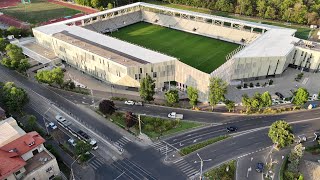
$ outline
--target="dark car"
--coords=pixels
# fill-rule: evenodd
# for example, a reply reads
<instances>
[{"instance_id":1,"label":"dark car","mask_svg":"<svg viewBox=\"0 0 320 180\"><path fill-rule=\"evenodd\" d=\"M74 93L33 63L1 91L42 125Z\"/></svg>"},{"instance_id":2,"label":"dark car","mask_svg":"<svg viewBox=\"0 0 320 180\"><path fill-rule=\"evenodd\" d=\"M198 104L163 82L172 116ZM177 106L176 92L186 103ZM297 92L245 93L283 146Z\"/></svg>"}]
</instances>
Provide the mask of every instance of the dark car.
<instances>
[{"instance_id":1,"label":"dark car","mask_svg":"<svg viewBox=\"0 0 320 180\"><path fill-rule=\"evenodd\" d=\"M256 170L257 172L262 173L263 172L264 164L262 163L257 163Z\"/></svg>"},{"instance_id":2,"label":"dark car","mask_svg":"<svg viewBox=\"0 0 320 180\"><path fill-rule=\"evenodd\" d=\"M227 127L227 132L233 132L237 131L237 127L231 126L229 127Z\"/></svg>"},{"instance_id":3,"label":"dark car","mask_svg":"<svg viewBox=\"0 0 320 180\"><path fill-rule=\"evenodd\" d=\"M284 96L279 92L274 93L281 99L284 99Z\"/></svg>"}]
</instances>

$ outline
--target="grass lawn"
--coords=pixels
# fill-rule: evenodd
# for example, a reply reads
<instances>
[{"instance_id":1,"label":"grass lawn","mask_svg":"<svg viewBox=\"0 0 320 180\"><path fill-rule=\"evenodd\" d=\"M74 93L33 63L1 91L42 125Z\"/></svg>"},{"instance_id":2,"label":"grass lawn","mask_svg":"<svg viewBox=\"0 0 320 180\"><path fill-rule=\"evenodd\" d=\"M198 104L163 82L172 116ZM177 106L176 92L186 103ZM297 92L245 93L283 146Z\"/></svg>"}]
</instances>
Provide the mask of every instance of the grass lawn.
<instances>
[{"instance_id":1,"label":"grass lawn","mask_svg":"<svg viewBox=\"0 0 320 180\"><path fill-rule=\"evenodd\" d=\"M110 35L129 42L140 45L147 48L158 51L177 58L183 62L204 72L209 73L216 69L225 62L226 55L238 47L239 45L215 39L197 35L151 24L143 22L141 22L120 29L120 30L111 34Z\"/></svg>"},{"instance_id":2,"label":"grass lawn","mask_svg":"<svg viewBox=\"0 0 320 180\"><path fill-rule=\"evenodd\" d=\"M237 177L235 177L236 167L236 162L237 161L233 160L220 166L216 168L210 170L203 175L206 177L206 179L223 180L233 180ZM228 171L225 170L228 168Z\"/></svg>"},{"instance_id":3,"label":"grass lawn","mask_svg":"<svg viewBox=\"0 0 320 180\"><path fill-rule=\"evenodd\" d=\"M185 6L177 4L171 4L163 2L161 2L153 0L144 0L144 2L160 5L162 5L168 7L186 10L203 13L232 18L255 22L261 22L262 24L266 24L284 27L288 28L297 29L295 36L302 39L308 39L309 34L311 30L311 29L305 26L295 25L288 26L286 25L282 22L275 21L263 19L260 19L252 17L246 17L240 16L242 17L236 16L235 17L234 13L230 13L217 11L213 11L209 9L199 8L192 7L188 6Z\"/></svg>"},{"instance_id":4,"label":"grass lawn","mask_svg":"<svg viewBox=\"0 0 320 180\"><path fill-rule=\"evenodd\" d=\"M180 155L184 156L193 152L200 149L210 145L219 141L221 141L228 138L229 136L224 135L226 136L221 136L209 139L205 141L195 144L185 147L180 150Z\"/></svg>"},{"instance_id":5,"label":"grass lawn","mask_svg":"<svg viewBox=\"0 0 320 180\"><path fill-rule=\"evenodd\" d=\"M175 127L171 128L163 132L162 131L162 136L168 135L176 133L183 131L200 126L201 125L203 125L201 123L189 122L184 121L180 121ZM142 132L147 135L152 139L156 138L160 136L160 133L149 129L145 128L147 124L152 124L156 119L157 118L146 116L141 116L142 128ZM124 115L126 115L122 112L116 112L106 118L111 119L113 120L111 121L123 129L127 129L125 120ZM136 135L139 133L138 125L138 121L133 128L132 126L129 130L132 133ZM174 120L160 119L166 122L168 121L172 122ZM102 113L98 111L96 112L102 115Z\"/></svg>"},{"instance_id":6,"label":"grass lawn","mask_svg":"<svg viewBox=\"0 0 320 180\"><path fill-rule=\"evenodd\" d=\"M48 21L48 20L60 18L66 16L71 16L75 14L80 13L80 11L72 9L67 8L53 3L50 3L46 0L31 0L31 4L18 4L18 6L5 9L1 9L0 11L4 13L22 21L27 22L32 24L36 24Z\"/></svg>"}]
</instances>

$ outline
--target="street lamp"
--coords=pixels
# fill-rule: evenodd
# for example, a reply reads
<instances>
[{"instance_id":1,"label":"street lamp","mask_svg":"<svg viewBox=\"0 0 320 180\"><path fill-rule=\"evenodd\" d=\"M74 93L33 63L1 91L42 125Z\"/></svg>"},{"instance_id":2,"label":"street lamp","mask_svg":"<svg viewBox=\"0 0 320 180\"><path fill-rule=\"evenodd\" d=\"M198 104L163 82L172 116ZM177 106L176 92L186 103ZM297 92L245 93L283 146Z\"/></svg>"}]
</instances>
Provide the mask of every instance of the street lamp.
<instances>
[{"instance_id":1,"label":"street lamp","mask_svg":"<svg viewBox=\"0 0 320 180\"><path fill-rule=\"evenodd\" d=\"M202 179L203 164L203 162L207 162L213 160L211 159L203 160L197 152L197 156L199 157L200 161L194 161L194 163L196 163L200 162L200 180Z\"/></svg>"},{"instance_id":2,"label":"street lamp","mask_svg":"<svg viewBox=\"0 0 320 180\"><path fill-rule=\"evenodd\" d=\"M73 171L72 167L75 162L82 156L80 154L72 163L70 167L71 171L71 180L75 180Z\"/></svg>"}]
</instances>

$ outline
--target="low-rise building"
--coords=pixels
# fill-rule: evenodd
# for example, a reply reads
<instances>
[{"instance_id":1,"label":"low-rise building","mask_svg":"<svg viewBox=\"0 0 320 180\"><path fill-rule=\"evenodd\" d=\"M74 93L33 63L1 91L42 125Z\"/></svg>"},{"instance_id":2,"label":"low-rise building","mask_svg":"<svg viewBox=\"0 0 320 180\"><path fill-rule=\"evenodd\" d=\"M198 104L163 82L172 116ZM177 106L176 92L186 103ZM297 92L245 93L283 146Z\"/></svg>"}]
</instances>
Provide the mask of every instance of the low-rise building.
<instances>
[{"instance_id":1,"label":"low-rise building","mask_svg":"<svg viewBox=\"0 0 320 180\"><path fill-rule=\"evenodd\" d=\"M5 122L0 124L1 131L0 138L0 180L14 180L18 179L29 180L39 180L52 179L55 177L60 175L60 171L56 159L44 146L45 139L40 136L36 131L32 132L26 133L17 126L16 121L12 118L8 118Z\"/></svg>"}]
</instances>

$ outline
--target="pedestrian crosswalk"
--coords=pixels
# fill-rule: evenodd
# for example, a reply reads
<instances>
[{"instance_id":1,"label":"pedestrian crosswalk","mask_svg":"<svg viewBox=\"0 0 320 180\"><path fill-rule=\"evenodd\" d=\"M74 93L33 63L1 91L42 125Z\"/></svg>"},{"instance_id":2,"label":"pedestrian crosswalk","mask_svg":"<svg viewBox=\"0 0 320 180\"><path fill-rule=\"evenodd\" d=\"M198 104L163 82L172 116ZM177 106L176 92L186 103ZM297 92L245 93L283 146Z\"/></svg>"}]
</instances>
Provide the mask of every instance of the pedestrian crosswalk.
<instances>
[{"instance_id":1,"label":"pedestrian crosswalk","mask_svg":"<svg viewBox=\"0 0 320 180\"><path fill-rule=\"evenodd\" d=\"M168 154L175 151L176 149L169 144L164 141L161 141L157 142L151 145L152 147L162 154L166 154L166 153Z\"/></svg>"},{"instance_id":2,"label":"pedestrian crosswalk","mask_svg":"<svg viewBox=\"0 0 320 180\"><path fill-rule=\"evenodd\" d=\"M95 170L99 169L104 163L105 165L104 160L100 159L96 157L94 158L93 159L89 161L89 165Z\"/></svg>"},{"instance_id":3,"label":"pedestrian crosswalk","mask_svg":"<svg viewBox=\"0 0 320 180\"><path fill-rule=\"evenodd\" d=\"M123 137L119 139L119 140L115 142L118 146L123 147L129 142L131 142L131 140L124 136Z\"/></svg>"},{"instance_id":4,"label":"pedestrian crosswalk","mask_svg":"<svg viewBox=\"0 0 320 180\"><path fill-rule=\"evenodd\" d=\"M175 166L177 166L182 172L188 176L189 179L191 177L198 173L198 170L197 170L193 167L187 162L183 159L181 159L179 160L175 162L174 161Z\"/></svg>"}]
</instances>

